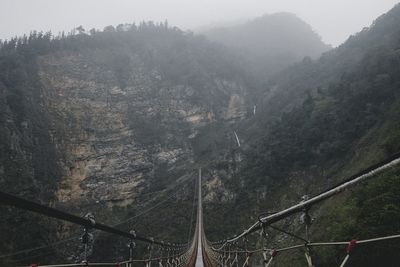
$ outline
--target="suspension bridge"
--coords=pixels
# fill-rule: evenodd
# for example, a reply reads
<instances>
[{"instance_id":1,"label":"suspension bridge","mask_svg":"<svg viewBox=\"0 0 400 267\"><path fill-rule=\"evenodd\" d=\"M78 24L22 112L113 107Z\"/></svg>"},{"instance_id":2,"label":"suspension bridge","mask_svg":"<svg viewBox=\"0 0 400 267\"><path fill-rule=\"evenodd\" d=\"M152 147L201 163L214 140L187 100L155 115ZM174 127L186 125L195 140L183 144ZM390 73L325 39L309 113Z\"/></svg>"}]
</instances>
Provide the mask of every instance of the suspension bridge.
<instances>
[{"instance_id":1,"label":"suspension bridge","mask_svg":"<svg viewBox=\"0 0 400 267\"><path fill-rule=\"evenodd\" d=\"M344 267L348 262L355 247L362 247L369 243L381 242L387 240L400 239L400 233L395 233L387 236L373 237L363 240L344 240L324 242L312 242L308 230L312 222L310 210L313 206L326 200L342 192L352 186L375 176L379 173L391 168L400 163L400 155L395 155L350 177L333 187L312 197L304 197L301 202L286 209L260 216L258 220L244 231L229 239L211 242L207 239L204 229L202 199L202 176L200 168L196 187L197 201L197 208L196 225L193 237L186 243L167 242L140 235L134 231L125 232L115 227L109 226L98 222L91 216L80 217L57 209L39 204L4 192L0 192L0 204L36 213L56 219L82 226L84 231L81 241L84 245L85 251L83 260L79 262L62 264L31 264L26 267L58 267L81 266L98 266L131 267L137 266L154 267L235 267L260 266L269 267L279 260L280 255L296 250L303 250L305 266L314 267L311 249L317 247L333 247L338 246L343 248L343 258L339 266ZM88 253L88 246L91 230L97 230L121 237L129 241L129 254L124 261L110 262L91 262ZM275 224L296 214L300 214L305 230L304 236L277 227ZM271 247L268 232L276 231L293 238L297 243L281 247ZM144 257L133 257L137 241L148 245L149 253ZM253 233L263 238L262 246L249 248L249 237ZM162 252L153 257L152 251L156 248ZM16 253L7 255L0 255L0 259Z\"/></svg>"}]
</instances>

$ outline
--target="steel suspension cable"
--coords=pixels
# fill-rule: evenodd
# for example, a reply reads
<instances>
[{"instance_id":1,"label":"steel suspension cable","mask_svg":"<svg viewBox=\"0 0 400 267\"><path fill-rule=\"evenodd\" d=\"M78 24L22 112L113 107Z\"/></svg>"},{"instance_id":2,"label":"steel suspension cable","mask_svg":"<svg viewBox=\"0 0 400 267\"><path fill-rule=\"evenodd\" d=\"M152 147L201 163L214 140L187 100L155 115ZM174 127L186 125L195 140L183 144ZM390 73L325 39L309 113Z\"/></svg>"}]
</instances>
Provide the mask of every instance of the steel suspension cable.
<instances>
[{"instance_id":1,"label":"steel suspension cable","mask_svg":"<svg viewBox=\"0 0 400 267\"><path fill-rule=\"evenodd\" d=\"M0 259L2 258L6 258L22 254L25 254L34 251L54 246L58 246L59 245L73 240L79 237L79 234L74 234L74 235L66 239L64 239L45 245L33 248L29 248L17 251L17 252L1 255L0 254ZM132 217L124 221L117 224L112 225L112 227L117 227L134 219L146 214L155 208L159 206L161 206L157 204L162 204L160 203L156 204L158 205L152 207L143 212ZM173 187L167 188L163 190L152 192L150 193L160 193L165 191L166 190L171 190L176 188L176 187L189 181L191 179L189 179L176 183ZM170 196L165 200L161 202L164 203L168 200L172 198L177 192L176 192ZM146 202L147 203L154 201L155 198L152 199ZM31 258L36 256L34 255L30 257L25 257L27 258Z\"/></svg>"},{"instance_id":2,"label":"steel suspension cable","mask_svg":"<svg viewBox=\"0 0 400 267\"><path fill-rule=\"evenodd\" d=\"M363 244L376 242L390 240L396 239L400 239L400 234L396 234L394 235L384 236L380 237L362 240L358 240L357 239L356 244ZM263 251L263 250L280 252L287 251L295 249L302 248L305 246L304 242L303 244L299 244L291 246L279 248L273 249L275 248L265 249L256 249L249 252L253 253L258 253ZM306 246L313 247L329 246L348 245L349 241L335 241L331 242L315 242L307 243ZM235 250L237 251L232 251L230 252L243 253L247 253L250 251L242 250ZM220 250L213 248L211 248L215 251L220 252L218 253L227 252L226 250Z\"/></svg>"},{"instance_id":3,"label":"steel suspension cable","mask_svg":"<svg viewBox=\"0 0 400 267\"><path fill-rule=\"evenodd\" d=\"M138 214L123 221L118 223L118 224L113 225L113 227L118 227L124 224L128 223L137 218L146 214L156 208L160 206L174 197L179 191L177 191L172 194L168 196L169 197L164 200L159 202L155 205Z\"/></svg>"},{"instance_id":4,"label":"steel suspension cable","mask_svg":"<svg viewBox=\"0 0 400 267\"><path fill-rule=\"evenodd\" d=\"M33 212L57 219L58 219L80 225L86 228L96 229L99 230L124 237L141 241L148 243L152 243L163 246L169 246L162 242L155 241L146 237L138 236L120 230L104 224L94 222L94 221L89 219L80 217L69 213L64 212L60 210L46 206L30 201L21 198L4 192L0 192L0 203L4 205L13 206L25 210Z\"/></svg>"},{"instance_id":5,"label":"steel suspension cable","mask_svg":"<svg viewBox=\"0 0 400 267\"><path fill-rule=\"evenodd\" d=\"M190 236L192 228L193 220L196 207L196 191L193 195L192 211L191 214L190 225L188 235L188 244L190 240Z\"/></svg>"},{"instance_id":6,"label":"steel suspension cable","mask_svg":"<svg viewBox=\"0 0 400 267\"><path fill-rule=\"evenodd\" d=\"M317 195L313 197L308 200L301 202L286 209L281 211L262 218L258 221L252 225L246 230L232 239L228 239L219 249L221 249L228 244L236 241L252 233L261 229L263 224L270 225L296 213L301 212L315 204L319 203L343 191L349 187L375 175L400 163L400 153L398 153L378 163L373 165L358 173L346 179L340 183L336 186Z\"/></svg>"}]
</instances>

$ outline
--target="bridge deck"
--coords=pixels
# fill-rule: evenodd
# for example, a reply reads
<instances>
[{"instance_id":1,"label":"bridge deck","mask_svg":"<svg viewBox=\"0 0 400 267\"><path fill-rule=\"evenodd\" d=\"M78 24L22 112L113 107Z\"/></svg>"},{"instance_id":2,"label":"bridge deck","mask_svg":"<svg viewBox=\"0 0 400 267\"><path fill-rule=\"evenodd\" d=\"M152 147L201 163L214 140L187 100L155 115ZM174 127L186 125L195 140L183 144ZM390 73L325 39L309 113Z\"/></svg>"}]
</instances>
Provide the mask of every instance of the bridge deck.
<instances>
[{"instance_id":1,"label":"bridge deck","mask_svg":"<svg viewBox=\"0 0 400 267\"><path fill-rule=\"evenodd\" d=\"M197 230L198 239L197 256L195 267L203 267L204 265L203 261L202 248L202 239L203 227L202 208L202 199L201 180L201 169L199 170L198 189L198 211L197 221L198 225Z\"/></svg>"},{"instance_id":2,"label":"bridge deck","mask_svg":"<svg viewBox=\"0 0 400 267\"><path fill-rule=\"evenodd\" d=\"M202 242L200 237L199 239L197 251L197 257L195 265L195 267L202 267L204 266L203 262L202 249Z\"/></svg>"}]
</instances>

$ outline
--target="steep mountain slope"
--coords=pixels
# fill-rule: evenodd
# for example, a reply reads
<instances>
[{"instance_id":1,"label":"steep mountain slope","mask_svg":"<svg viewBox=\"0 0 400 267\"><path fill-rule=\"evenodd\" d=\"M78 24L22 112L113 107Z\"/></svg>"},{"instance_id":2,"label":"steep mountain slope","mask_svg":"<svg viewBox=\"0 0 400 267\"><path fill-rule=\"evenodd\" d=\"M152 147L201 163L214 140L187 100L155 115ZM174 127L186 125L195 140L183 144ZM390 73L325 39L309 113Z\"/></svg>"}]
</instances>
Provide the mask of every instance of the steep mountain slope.
<instances>
[{"instance_id":1,"label":"steep mountain slope","mask_svg":"<svg viewBox=\"0 0 400 267\"><path fill-rule=\"evenodd\" d=\"M218 197L226 203L211 202L205 207L206 229L211 239L224 238L242 230L244 224L248 225L257 219L257 214L282 208L298 202L306 194L313 195L333 185L342 179L387 157L400 150L400 38L400 4L376 20L372 26L353 36L343 45L325 54L317 61L307 59L274 76L270 81L263 97L259 96L256 115L236 125L236 130L241 139L242 162L236 175L222 179L221 186L233 193L228 201L222 194ZM351 195L345 194L314 210L316 218L311 234L313 240L346 240L398 233L400 229L400 218L398 193L400 176L398 168L381 176L381 180L374 181L364 188L357 188ZM352 266L396 266L399 258L395 250L400 248L399 242L368 247L353 258ZM316 266L336 266L342 252L335 249L315 252ZM282 258L278 266L302 266L305 257L298 254ZM282 227L303 234L303 228L295 218L285 222ZM279 234L272 241L277 247L286 242L288 238ZM220 221L225 221L226 232L220 234L218 227ZM240 215L231 219L233 209ZM223 172L224 167L217 171Z\"/></svg>"},{"instance_id":2,"label":"steep mountain slope","mask_svg":"<svg viewBox=\"0 0 400 267\"><path fill-rule=\"evenodd\" d=\"M50 126L49 114L43 105L37 105L41 102L40 89L34 62L30 57L25 57L15 54L4 54L2 49L0 59L0 166L0 187L2 191L10 192L41 203L49 203L52 199L60 178L60 172L56 158L56 149L50 141L50 134L48 130ZM22 211L18 211L0 206L0 235L7 240L0 245L1 255L23 248L38 246L36 241L46 239L50 232L56 229L44 218ZM7 266L8 259L0 258L1 265ZM12 227L18 224L18 229Z\"/></svg>"},{"instance_id":3,"label":"steep mountain slope","mask_svg":"<svg viewBox=\"0 0 400 267\"><path fill-rule=\"evenodd\" d=\"M275 73L306 57L317 58L324 52L330 49L330 46L323 43L318 35L314 32L310 26L295 15L290 13L275 13L277 14L266 15L245 23L234 26L221 28L217 28L204 32L204 35L211 40L223 44L242 56L247 59L252 71L262 77Z\"/></svg>"},{"instance_id":4,"label":"steep mountain slope","mask_svg":"<svg viewBox=\"0 0 400 267\"><path fill-rule=\"evenodd\" d=\"M0 154L0 189L80 215L92 212L98 220L128 230L134 228L141 234L185 242L190 235L192 218L194 168L203 167L205 184L205 225L208 238L212 240L231 236L256 220L260 212L273 211L297 202L305 194L315 194L347 176L399 150L400 132L399 100L400 74L400 6L396 6L392 11L378 19L372 27L350 38L345 44L314 61L309 58L273 76L263 88L258 88L266 73L273 72L265 65L258 81L246 73L242 58L236 58L222 47L165 25L146 24L106 28L104 32L95 32L51 39L49 34L35 34L2 44L0 52ZM312 210L316 218L310 232L313 240L346 240L398 232L400 218L398 209L399 171L395 169L382 175L382 179ZM2 242L0 250L6 253L50 243L72 236L72 241L48 248L0 260L3 266L29 264L34 258L43 262L76 261L82 259L78 239L81 228L1 207L0 236L12 242ZM126 240L96 234L91 260L115 260L127 255ZM354 266L378 266L383 257L389 265L397 255L398 243L392 243L384 252L371 246L367 251L368 257L355 257ZM315 251L316 266L337 266L343 251ZM304 256L300 253L280 258L276 266L304 266ZM297 219L284 221L283 228L303 234L303 229ZM270 233L272 244L278 246L290 241L288 236ZM275 59L284 63L273 71L303 58L301 52L296 59ZM309 33L309 27L302 25L297 31ZM143 246L137 255L148 251Z\"/></svg>"},{"instance_id":5,"label":"steep mountain slope","mask_svg":"<svg viewBox=\"0 0 400 267\"><path fill-rule=\"evenodd\" d=\"M137 27L131 24L126 31L108 26L104 32L95 32L51 39L49 34L33 33L30 37L13 40L2 45L0 59L1 119L2 133L1 144L0 183L2 190L54 206L82 216L91 211L99 221L111 224L128 221L118 227L128 230L134 227L143 235L154 235L182 242L187 241L193 219L187 211L192 209L194 171L196 166L192 144L200 129L216 121L228 124L241 119L246 113L247 94L253 87L249 78L236 62L234 57L204 39L161 24L143 23ZM2 244L1 252L13 252L70 236L81 229L67 224L51 223L42 218L36 220L33 231L21 228L9 230L9 222L23 220L28 225L33 221L28 215L5 208L1 221L1 236L14 241ZM126 247L121 240L106 240L112 237L96 236L95 249L92 258L109 260L113 257L126 255ZM48 260L79 260L76 242L71 242L56 249ZM146 213L159 201L163 205L154 212ZM110 250L109 243L114 243L114 250ZM147 216L136 217L145 211Z\"/></svg>"}]
</instances>

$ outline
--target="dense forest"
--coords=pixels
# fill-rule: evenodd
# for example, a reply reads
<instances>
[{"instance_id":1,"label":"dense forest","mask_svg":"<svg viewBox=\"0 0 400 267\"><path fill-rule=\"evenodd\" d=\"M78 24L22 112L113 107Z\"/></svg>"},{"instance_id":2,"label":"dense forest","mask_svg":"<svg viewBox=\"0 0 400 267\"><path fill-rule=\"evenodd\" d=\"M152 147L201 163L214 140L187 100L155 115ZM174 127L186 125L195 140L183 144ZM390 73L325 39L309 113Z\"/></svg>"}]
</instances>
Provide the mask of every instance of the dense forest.
<instances>
[{"instance_id":1,"label":"dense forest","mask_svg":"<svg viewBox=\"0 0 400 267\"><path fill-rule=\"evenodd\" d=\"M81 27L66 35L54 36L49 33L32 32L29 36L12 39L1 44L0 59L1 138L0 186L7 192L83 216L90 212L100 221L128 230L133 227L142 234L155 235L159 238L170 237L180 242L186 242L194 228L193 216L185 211L192 209L194 184L193 177L195 166L193 159L192 142L200 128L214 120L233 119L228 107L232 93L243 94L256 86L248 74L237 62L236 57L224 51L222 46L210 43L205 39L169 26L165 23L144 22L139 25L108 26L102 31L86 31ZM11 242L2 244L0 249L9 255L18 250L23 252L4 259L4 264L11 266L36 260L45 261L80 261L83 253L79 240L81 228L19 211L2 207L0 234ZM123 240L96 234L92 259L105 260L126 255L127 249ZM162 210L142 217L156 202L161 202ZM27 247L40 249L23 253ZM112 250L108 251L110 242L116 243ZM145 251L146 247L138 247L139 251ZM8 228L19 223L19 228Z\"/></svg>"},{"instance_id":2,"label":"dense forest","mask_svg":"<svg viewBox=\"0 0 400 267\"><path fill-rule=\"evenodd\" d=\"M203 167L205 183L205 232L211 241L233 236L255 221L260 214L277 210L299 202L303 195L315 195L363 169L400 151L400 4L337 48L329 50L307 24L291 14L267 15L245 24L196 35L162 23L125 24L87 31L82 26L69 33L54 36L50 33L33 32L28 35L0 42L0 190L82 216L91 211L99 221L127 230L135 228L139 233L186 242L194 230L193 203L195 169ZM395 168L311 210L314 221L310 231L311 240L346 240L398 233L400 229L400 168ZM78 238L83 229L11 208L0 207L0 235L7 241L0 245L2 267L38 262L81 261L83 248ZM351 266L397 266L400 242L391 241L384 244L386 249L373 245L360 249L351 260ZM127 254L126 241L95 233L90 255L93 260L123 259ZM331 248L312 251L316 266L337 266L345 251ZM304 266L304 255L300 252L280 258L274 266ZM280 227L301 235L304 230L297 217L281 223ZM277 247L294 241L281 233L271 232L268 240ZM150 209L159 201L162 208L156 214ZM138 247L138 255L146 251L146 247ZM258 237L251 240L260 245ZM237 145L236 135L242 145Z\"/></svg>"},{"instance_id":3,"label":"dense forest","mask_svg":"<svg viewBox=\"0 0 400 267\"><path fill-rule=\"evenodd\" d=\"M317 60L306 59L270 78L263 98L258 98L256 115L238 124L238 133L242 138L242 151L244 161L235 178L227 179L226 185L232 192L240 192L234 200L229 202L233 210L239 208L244 214L248 207L256 207L246 216L236 219L240 225L248 225L257 218L253 215L285 207L300 201L303 195L314 195L367 167L388 157L399 151L400 131L399 100L400 74L400 6L396 6L393 10L377 19L372 26L351 37L342 45L324 54ZM400 226L399 197L399 170L396 169L367 184L358 187L351 193L331 201L316 210L315 224L312 230L312 240L342 240L383 235L398 231ZM388 244L389 248L383 251L374 246L367 248L368 258L361 251L352 262L352 266L378 266L384 262L384 266L396 266L396 252L399 248L399 242ZM340 252L333 250L316 251L316 266L336 266ZM210 226L227 216L230 209L226 209L224 204L216 204L208 209L213 214L208 225L212 233L218 233L218 228ZM302 266L302 255L295 255L299 261L298 265L294 265L292 256L281 266ZM303 231L300 224L286 222L285 227L294 231ZM226 235L235 232L235 225Z\"/></svg>"}]
</instances>

